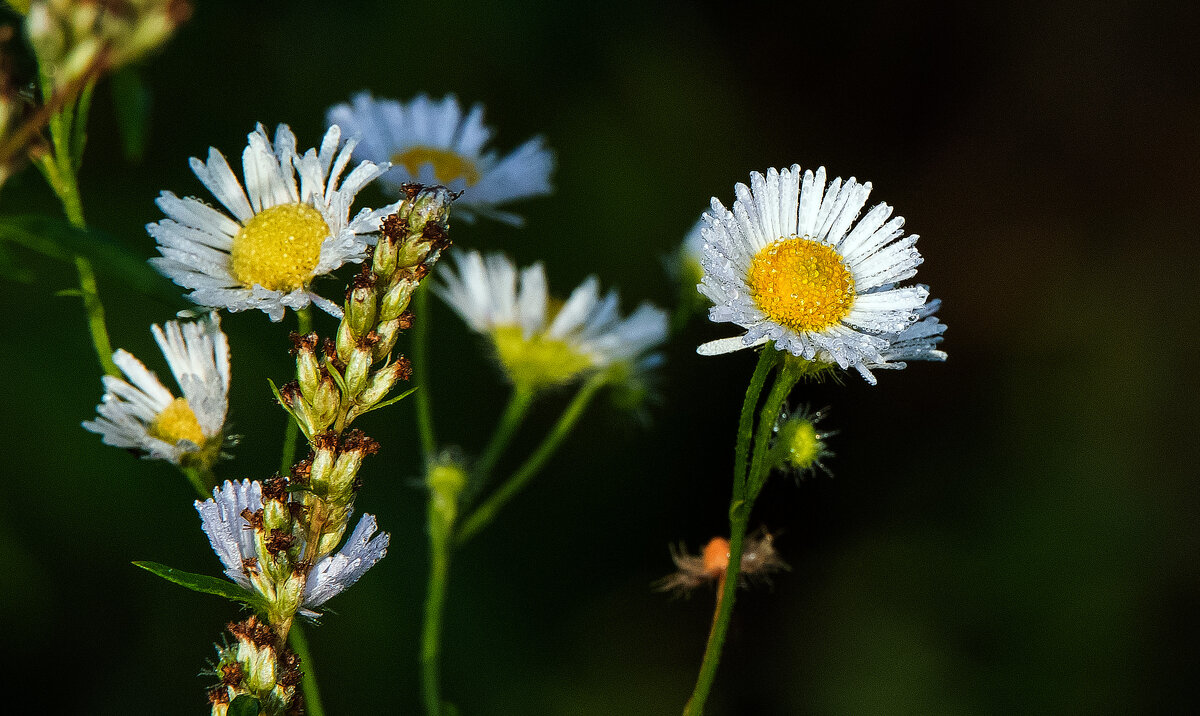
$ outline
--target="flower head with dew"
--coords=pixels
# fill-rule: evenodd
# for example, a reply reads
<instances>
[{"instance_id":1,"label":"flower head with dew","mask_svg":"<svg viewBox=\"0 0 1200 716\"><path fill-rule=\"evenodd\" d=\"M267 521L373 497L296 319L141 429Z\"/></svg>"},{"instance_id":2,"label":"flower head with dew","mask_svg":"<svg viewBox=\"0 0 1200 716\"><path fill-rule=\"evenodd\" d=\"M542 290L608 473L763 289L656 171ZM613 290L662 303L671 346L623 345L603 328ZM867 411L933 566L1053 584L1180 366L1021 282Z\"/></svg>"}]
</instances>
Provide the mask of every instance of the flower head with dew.
<instances>
[{"instance_id":1,"label":"flower head with dew","mask_svg":"<svg viewBox=\"0 0 1200 716\"><path fill-rule=\"evenodd\" d=\"M210 467L219 456L224 436L230 378L228 343L215 312L197 321L170 321L162 326L154 325L152 331L182 392L182 397L175 397L143 363L125 350L117 350L112 358L128 380L104 375L105 394L97 407L98 419L82 423L85 429L100 434L105 444L143 452L147 458L167 460L183 467L199 466Z\"/></svg>"},{"instance_id":2,"label":"flower head with dew","mask_svg":"<svg viewBox=\"0 0 1200 716\"><path fill-rule=\"evenodd\" d=\"M697 289L713 302L709 319L715 322L731 322L748 329L744 335L706 343L697 350L703 355L714 355L774 341L775 347L805 360L857 370L871 384L877 382L869 369L887 364L889 347L917 323L929 292L926 286L898 287L898 283L914 276L922 258L915 247L917 235L903 236L903 218L891 218L892 207L878 203L859 219L872 185L837 178L826 184L825 168L801 173L798 164L786 169L751 174L751 185L737 184L732 211L715 198L704 218L703 280Z\"/></svg>"},{"instance_id":3,"label":"flower head with dew","mask_svg":"<svg viewBox=\"0 0 1200 716\"><path fill-rule=\"evenodd\" d=\"M499 362L512 382L534 390L569 383L595 370L611 370L616 378L629 378L656 366L661 358L652 352L667 336L667 315L650 303L642 303L629 317L621 318L617 293L613 290L601 298L598 280L591 276L578 286L564 303L549 297L543 265L538 263L520 270L502 253L456 252L452 253L457 269L443 269L439 273L442 282L433 288L473 330L490 338Z\"/></svg>"},{"instance_id":4,"label":"flower head with dew","mask_svg":"<svg viewBox=\"0 0 1200 716\"><path fill-rule=\"evenodd\" d=\"M244 480L240 482L227 481L213 491L213 498L194 502L212 548L224 566L226 575L244 589L261 594L270 603L286 598L287 584L293 574L275 575L269 567L277 561L271 539L264 537L263 513L264 505L262 482ZM385 556L391 537L386 533L377 534L378 526L374 515L364 514L340 551L323 556L314 564L294 597L301 615L318 616L317 608L355 583L364 573ZM288 548L298 554L305 552L304 534L297 534L287 541ZM246 518L247 514L254 518L253 523Z\"/></svg>"},{"instance_id":5,"label":"flower head with dew","mask_svg":"<svg viewBox=\"0 0 1200 716\"><path fill-rule=\"evenodd\" d=\"M497 209L501 205L517 200L548 194L552 191L550 176L555 164L553 152L545 147L542 137L533 137L505 157L486 147L494 130L483 123L483 104L475 104L466 112L453 94L436 101L423 93L406 103L388 99L376 99L366 91L353 96L350 103L337 104L327 112L327 121L361 137L354 156L380 163L391 162L392 167L380 180L395 193L404 183L440 184L463 194L455 203L456 216L472 222L477 215L516 225L523 223L520 216Z\"/></svg>"},{"instance_id":6,"label":"flower head with dew","mask_svg":"<svg viewBox=\"0 0 1200 716\"><path fill-rule=\"evenodd\" d=\"M657 590L685 595L703 584L724 581L730 555L730 545L728 540L722 537L715 537L706 543L699 554L690 554L682 545L670 547L671 556L678 570L654 583ZM774 536L761 529L746 537L740 562L739 579L741 587L754 580L769 581L771 574L788 569L787 565L778 555L773 545Z\"/></svg>"},{"instance_id":7,"label":"flower head with dew","mask_svg":"<svg viewBox=\"0 0 1200 716\"><path fill-rule=\"evenodd\" d=\"M320 146L298 154L294 133L285 125L278 125L273 144L261 124L249 136L242 160L245 187L238 181L222 153L211 147L207 162L191 158L191 169L229 213L222 212L197 199L163 192L156 202L168 218L146 226L163 257L149 260L160 272L192 292L187 297L200 305L237 311L253 309L265 311L274 322L282 319L285 308L300 309L314 303L334 316L341 316L341 308L310 290L312 281L335 270L347 262L360 262L383 217L395 211L395 204L377 210L361 209L352 219L349 211L357 193L389 168L365 160L343 177L352 157L356 140L342 141L341 129L334 125L326 133Z\"/></svg>"}]
</instances>

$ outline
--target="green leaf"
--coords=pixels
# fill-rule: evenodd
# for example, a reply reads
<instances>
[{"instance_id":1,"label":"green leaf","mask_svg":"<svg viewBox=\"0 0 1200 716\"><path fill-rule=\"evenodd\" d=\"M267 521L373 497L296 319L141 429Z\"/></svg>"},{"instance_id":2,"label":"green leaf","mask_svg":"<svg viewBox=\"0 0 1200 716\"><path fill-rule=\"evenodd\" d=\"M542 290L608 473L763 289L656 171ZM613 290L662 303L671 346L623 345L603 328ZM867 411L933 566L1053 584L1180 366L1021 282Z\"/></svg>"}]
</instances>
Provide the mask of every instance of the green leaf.
<instances>
[{"instance_id":1,"label":"green leaf","mask_svg":"<svg viewBox=\"0 0 1200 716\"><path fill-rule=\"evenodd\" d=\"M10 252L3 243L0 243L0 276L19 283L30 284L34 283L35 279L34 273L26 267L20 265L15 261Z\"/></svg>"},{"instance_id":2,"label":"green leaf","mask_svg":"<svg viewBox=\"0 0 1200 716\"><path fill-rule=\"evenodd\" d=\"M359 413L360 416L381 408L387 407L400 401L407 397L416 391L419 387L416 386L388 400L378 403L371 407Z\"/></svg>"},{"instance_id":3,"label":"green leaf","mask_svg":"<svg viewBox=\"0 0 1200 716\"><path fill-rule=\"evenodd\" d=\"M253 696L246 694L241 694L229 703L227 712L228 716L258 716L261 711L261 705L258 699Z\"/></svg>"},{"instance_id":4,"label":"green leaf","mask_svg":"<svg viewBox=\"0 0 1200 716\"><path fill-rule=\"evenodd\" d=\"M266 612L269 606L262 596L251 592L228 580L188 572L150 561L135 561L131 563L166 580L197 592L216 595L248 606L260 612Z\"/></svg>"},{"instance_id":5,"label":"green leaf","mask_svg":"<svg viewBox=\"0 0 1200 716\"><path fill-rule=\"evenodd\" d=\"M172 305L181 303L181 294L146 262L131 253L109 234L94 229L84 230L75 228L63 219L36 215L0 216L0 243L30 250L52 259L72 264L72 275L75 255L80 255L89 259L98 273L109 279L115 280L141 293Z\"/></svg>"},{"instance_id":6,"label":"green leaf","mask_svg":"<svg viewBox=\"0 0 1200 716\"><path fill-rule=\"evenodd\" d=\"M151 98L149 89L137 71L131 67L126 67L112 76L111 85L118 126L121 135L123 152L128 161L137 163L142 160L149 133Z\"/></svg>"},{"instance_id":7,"label":"green leaf","mask_svg":"<svg viewBox=\"0 0 1200 716\"><path fill-rule=\"evenodd\" d=\"M87 83L81 92L77 101L74 114L71 118L70 156L72 163L73 170L77 173L82 163L83 155L87 139L87 123L95 84L94 80Z\"/></svg>"}]
</instances>

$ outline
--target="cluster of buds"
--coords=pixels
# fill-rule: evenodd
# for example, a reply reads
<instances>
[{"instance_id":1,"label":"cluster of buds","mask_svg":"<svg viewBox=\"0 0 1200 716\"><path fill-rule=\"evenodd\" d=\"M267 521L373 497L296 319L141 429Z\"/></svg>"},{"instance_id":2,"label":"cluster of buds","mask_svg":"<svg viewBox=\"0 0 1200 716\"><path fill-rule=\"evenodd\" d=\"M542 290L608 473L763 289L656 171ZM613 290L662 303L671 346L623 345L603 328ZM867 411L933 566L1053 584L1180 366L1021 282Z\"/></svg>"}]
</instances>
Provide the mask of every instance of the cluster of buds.
<instances>
[{"instance_id":1,"label":"cluster of buds","mask_svg":"<svg viewBox=\"0 0 1200 716\"><path fill-rule=\"evenodd\" d=\"M226 716L234 702L239 699L256 701L261 716L291 716L303 713L303 700L296 689L302 678L299 657L284 645L271 626L252 616L242 622L230 623L227 628L234 638L234 643L217 649L217 659L212 665L212 672L221 682L209 690L208 695L212 716Z\"/></svg>"},{"instance_id":2,"label":"cluster of buds","mask_svg":"<svg viewBox=\"0 0 1200 716\"><path fill-rule=\"evenodd\" d=\"M29 5L26 22L27 34L45 76L53 83L53 88L60 88L140 60L163 45L179 25L190 17L191 5L185 0L33 0Z\"/></svg>"},{"instance_id":3,"label":"cluster of buds","mask_svg":"<svg viewBox=\"0 0 1200 716\"><path fill-rule=\"evenodd\" d=\"M307 558L317 561L336 546L345 532L358 486L357 473L364 457L377 451L378 444L360 432L346 430L356 418L382 405L397 382L410 378L412 365L404 356L392 356L400 332L411 325L410 301L415 291L449 241L446 229L453 195L444 188L408 185L395 213L383 219L380 236L361 272L355 276L347 291L343 315L334 340L326 340L318 357L318 334L294 336L298 379L280 388L279 401L291 413L310 444L311 454L293 468L291 478L297 489L294 498L300 506L305 538L314 550Z\"/></svg>"}]
</instances>

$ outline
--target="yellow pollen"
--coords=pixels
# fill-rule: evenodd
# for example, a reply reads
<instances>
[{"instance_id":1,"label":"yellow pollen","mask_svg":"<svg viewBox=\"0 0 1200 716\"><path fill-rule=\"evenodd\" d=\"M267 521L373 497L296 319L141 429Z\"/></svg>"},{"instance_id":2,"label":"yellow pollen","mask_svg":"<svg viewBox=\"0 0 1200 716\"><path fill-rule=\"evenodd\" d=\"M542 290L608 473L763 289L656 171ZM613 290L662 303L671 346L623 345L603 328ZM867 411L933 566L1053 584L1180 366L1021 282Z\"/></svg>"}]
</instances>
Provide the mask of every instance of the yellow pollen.
<instances>
[{"instance_id":1,"label":"yellow pollen","mask_svg":"<svg viewBox=\"0 0 1200 716\"><path fill-rule=\"evenodd\" d=\"M174 445L181 440L187 440L198 446L203 446L206 441L199 423L187 400L183 398L175 398L157 417L148 428L148 433L152 436Z\"/></svg>"},{"instance_id":2,"label":"yellow pollen","mask_svg":"<svg viewBox=\"0 0 1200 716\"><path fill-rule=\"evenodd\" d=\"M759 251L752 259L747 283L755 304L773 321L796 332L820 331L835 325L849 314L855 297L853 277L832 247L801 237L791 237L778 240Z\"/></svg>"},{"instance_id":3,"label":"yellow pollen","mask_svg":"<svg viewBox=\"0 0 1200 716\"><path fill-rule=\"evenodd\" d=\"M435 178L440 182L447 185L461 177L469 187L479 182L481 178L480 172L472 161L450 150L421 145L417 145L394 155L391 159L392 163L404 166L412 177L417 177L423 165L428 164L432 166Z\"/></svg>"},{"instance_id":4,"label":"yellow pollen","mask_svg":"<svg viewBox=\"0 0 1200 716\"><path fill-rule=\"evenodd\" d=\"M565 341L548 338L541 334L535 334L526 340L520 326L502 326L494 329L492 336L499 360L514 383L523 384L530 387L545 387L569 382L594 366L592 358L577 351Z\"/></svg>"},{"instance_id":5,"label":"yellow pollen","mask_svg":"<svg viewBox=\"0 0 1200 716\"><path fill-rule=\"evenodd\" d=\"M234 239L231 254L230 269L233 276L247 288L256 284L271 290L290 291L303 287L312 277L319 260L321 245L330 234L330 229L318 210L308 204L287 204L264 209L248 221Z\"/></svg>"}]
</instances>

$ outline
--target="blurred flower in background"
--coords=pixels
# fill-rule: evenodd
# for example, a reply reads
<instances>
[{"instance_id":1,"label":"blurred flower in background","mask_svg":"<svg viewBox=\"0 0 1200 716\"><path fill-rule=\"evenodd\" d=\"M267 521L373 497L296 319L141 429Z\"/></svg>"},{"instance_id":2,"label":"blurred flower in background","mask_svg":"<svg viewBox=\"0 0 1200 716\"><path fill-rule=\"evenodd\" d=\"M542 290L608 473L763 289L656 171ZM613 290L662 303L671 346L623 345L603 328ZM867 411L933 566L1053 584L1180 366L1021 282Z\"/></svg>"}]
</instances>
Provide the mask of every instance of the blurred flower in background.
<instances>
[{"instance_id":1,"label":"blurred flower in background","mask_svg":"<svg viewBox=\"0 0 1200 716\"><path fill-rule=\"evenodd\" d=\"M466 115L454 94L435 101L423 93L406 103L388 99L376 99L370 93L364 92L354 96L349 104L338 104L327 112L327 124L340 126L348 133L362 136L354 156L379 163L390 162L393 166L380 180L396 194L403 183L441 184L464 194L455 202L455 216L470 221L479 215L516 225L523 224L523 218L497 208L512 201L551 193L550 176L554 168L554 156L541 137L534 137L504 157L486 147L495 130L483 124L483 104L474 104Z\"/></svg>"}]
</instances>

